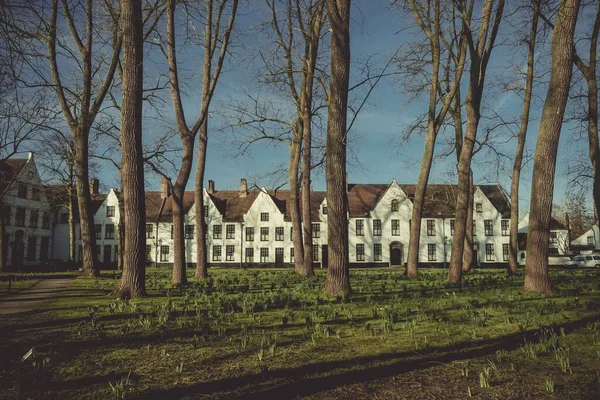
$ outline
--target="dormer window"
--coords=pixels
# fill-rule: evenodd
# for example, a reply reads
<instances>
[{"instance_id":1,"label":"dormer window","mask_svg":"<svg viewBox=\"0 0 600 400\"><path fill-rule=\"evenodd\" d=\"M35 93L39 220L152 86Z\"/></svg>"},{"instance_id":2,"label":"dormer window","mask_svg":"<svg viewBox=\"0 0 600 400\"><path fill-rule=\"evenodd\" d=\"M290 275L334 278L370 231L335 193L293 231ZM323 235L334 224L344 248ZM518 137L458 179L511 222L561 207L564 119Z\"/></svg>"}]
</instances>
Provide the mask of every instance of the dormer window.
<instances>
[{"instance_id":1,"label":"dormer window","mask_svg":"<svg viewBox=\"0 0 600 400\"><path fill-rule=\"evenodd\" d=\"M260 217L261 222L268 222L269 220L269 213L262 213L261 212Z\"/></svg>"},{"instance_id":2,"label":"dormer window","mask_svg":"<svg viewBox=\"0 0 600 400\"><path fill-rule=\"evenodd\" d=\"M106 209L106 217L114 217L115 215L115 206L107 206Z\"/></svg>"},{"instance_id":3,"label":"dormer window","mask_svg":"<svg viewBox=\"0 0 600 400\"><path fill-rule=\"evenodd\" d=\"M18 194L16 195L20 198L26 199L27 197L27 191L28 193L27 185L23 183L19 183L18 186L18 190L17 188Z\"/></svg>"},{"instance_id":4,"label":"dormer window","mask_svg":"<svg viewBox=\"0 0 600 400\"><path fill-rule=\"evenodd\" d=\"M327 215L328 211L327 206L325 205L323 205L322 209L322 213L323 215Z\"/></svg>"},{"instance_id":5,"label":"dormer window","mask_svg":"<svg viewBox=\"0 0 600 400\"><path fill-rule=\"evenodd\" d=\"M477 203L476 202L475 207L476 212L480 213L483 212L483 207L482 203Z\"/></svg>"},{"instance_id":6,"label":"dormer window","mask_svg":"<svg viewBox=\"0 0 600 400\"><path fill-rule=\"evenodd\" d=\"M391 211L396 212L394 211L399 211L399 201L397 199L393 199L391 203Z\"/></svg>"}]
</instances>

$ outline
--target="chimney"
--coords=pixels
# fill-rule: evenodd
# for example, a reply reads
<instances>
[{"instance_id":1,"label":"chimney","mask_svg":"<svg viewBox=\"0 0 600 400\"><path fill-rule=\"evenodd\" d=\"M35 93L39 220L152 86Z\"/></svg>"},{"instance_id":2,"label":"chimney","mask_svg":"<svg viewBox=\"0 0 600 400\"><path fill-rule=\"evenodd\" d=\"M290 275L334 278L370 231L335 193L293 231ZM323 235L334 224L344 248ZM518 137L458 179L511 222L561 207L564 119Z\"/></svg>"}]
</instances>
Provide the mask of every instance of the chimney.
<instances>
[{"instance_id":1,"label":"chimney","mask_svg":"<svg viewBox=\"0 0 600 400\"><path fill-rule=\"evenodd\" d=\"M95 178L90 178L89 180L90 190L90 194L93 195L98 195L99 193L99 180Z\"/></svg>"},{"instance_id":2,"label":"chimney","mask_svg":"<svg viewBox=\"0 0 600 400\"><path fill-rule=\"evenodd\" d=\"M213 180L209 180L208 183L208 193L214 193L215 189L215 182Z\"/></svg>"},{"instance_id":3,"label":"chimney","mask_svg":"<svg viewBox=\"0 0 600 400\"><path fill-rule=\"evenodd\" d=\"M167 178L163 176L161 179L161 198L164 199L169 197L171 193L170 192L170 184Z\"/></svg>"},{"instance_id":4,"label":"chimney","mask_svg":"<svg viewBox=\"0 0 600 400\"><path fill-rule=\"evenodd\" d=\"M33 160L34 156L34 152L30 151L28 153L28 161Z\"/></svg>"},{"instance_id":5,"label":"chimney","mask_svg":"<svg viewBox=\"0 0 600 400\"><path fill-rule=\"evenodd\" d=\"M245 198L247 195L248 191L247 184L247 180L244 178L242 178L240 182L240 197Z\"/></svg>"}]
</instances>

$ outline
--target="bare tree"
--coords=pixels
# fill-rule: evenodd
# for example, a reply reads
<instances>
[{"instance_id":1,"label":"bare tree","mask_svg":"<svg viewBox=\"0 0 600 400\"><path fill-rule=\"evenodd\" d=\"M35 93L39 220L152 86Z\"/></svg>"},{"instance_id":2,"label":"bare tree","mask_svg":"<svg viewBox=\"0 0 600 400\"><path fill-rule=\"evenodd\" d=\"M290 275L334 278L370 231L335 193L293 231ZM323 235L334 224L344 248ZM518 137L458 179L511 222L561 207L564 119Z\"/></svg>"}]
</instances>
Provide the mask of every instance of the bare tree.
<instances>
[{"instance_id":1,"label":"bare tree","mask_svg":"<svg viewBox=\"0 0 600 400\"><path fill-rule=\"evenodd\" d=\"M479 124L481 103L485 84L485 76L488 63L495 41L502 18L504 6L504 0L486 0L482 8L482 17L480 22L477 41L475 41L472 25L467 22L471 20L466 0L457 0L457 5L468 28L464 30L470 56L469 85L466 100L466 130L460 153L458 169L458 179L454 239L452 243L452 249L448 275L449 282L458 282L462 281L462 271L464 244L466 233L467 219L468 214L471 182L471 162Z\"/></svg>"},{"instance_id":2,"label":"bare tree","mask_svg":"<svg viewBox=\"0 0 600 400\"><path fill-rule=\"evenodd\" d=\"M454 97L460 86L466 55L466 42L463 38L454 36L446 37L444 30L443 21L447 20L452 26L453 10L448 10L440 0L429 2L425 5L413 0L409 0L410 8L421 30L428 37L426 51L431 54L431 71L429 87L429 104L425 142L425 149L414 196L410 232L407 267L407 275L411 278L418 278L418 260L420 240L422 215L427 186L434 155L437 135L453 102ZM440 81L440 73L448 76L445 88ZM446 52L448 61L445 72L443 71L442 60ZM456 59L456 66L453 72L451 71L452 59ZM449 77L453 73L453 78Z\"/></svg>"},{"instance_id":3,"label":"bare tree","mask_svg":"<svg viewBox=\"0 0 600 400\"><path fill-rule=\"evenodd\" d=\"M346 124L350 67L350 34L349 29L351 0L327 0L328 15L331 27L331 74L328 101L328 119L327 130L326 163L327 196L328 204L328 267L325 289L329 295L348 297L351 291L349 275L348 234L348 209L346 164L347 130Z\"/></svg>"},{"instance_id":4,"label":"bare tree","mask_svg":"<svg viewBox=\"0 0 600 400\"><path fill-rule=\"evenodd\" d=\"M121 32L123 43L122 102L121 109L121 127L120 131L122 148L121 167L121 179L123 190L124 245L123 272L121 281L116 296L123 298L132 298L144 296L146 292L145 287L145 251L146 247L145 232L145 200L142 139L143 72L143 46L144 42L141 0L121 0Z\"/></svg>"},{"instance_id":5,"label":"bare tree","mask_svg":"<svg viewBox=\"0 0 600 400\"><path fill-rule=\"evenodd\" d=\"M552 36L551 52L552 56L550 80L540 123L535 155L532 182L529 227L527 242L527 257L525 269L524 291L528 292L549 293L553 290L548 275L548 252L549 230L551 218L557 152L559 139L572 76L574 51L573 36L579 9L579 0L561 0Z\"/></svg>"}]
</instances>

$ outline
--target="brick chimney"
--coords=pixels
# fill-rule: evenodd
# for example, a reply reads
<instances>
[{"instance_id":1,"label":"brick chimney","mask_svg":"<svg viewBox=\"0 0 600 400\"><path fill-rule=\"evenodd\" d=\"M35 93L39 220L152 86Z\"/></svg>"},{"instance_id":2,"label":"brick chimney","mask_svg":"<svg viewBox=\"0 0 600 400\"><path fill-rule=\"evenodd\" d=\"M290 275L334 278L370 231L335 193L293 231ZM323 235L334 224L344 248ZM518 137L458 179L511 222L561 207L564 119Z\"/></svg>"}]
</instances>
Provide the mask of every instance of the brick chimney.
<instances>
[{"instance_id":1,"label":"brick chimney","mask_svg":"<svg viewBox=\"0 0 600 400\"><path fill-rule=\"evenodd\" d=\"M90 194L93 195L98 195L99 193L99 180L96 178L90 178L89 180L90 190Z\"/></svg>"},{"instance_id":2,"label":"brick chimney","mask_svg":"<svg viewBox=\"0 0 600 400\"><path fill-rule=\"evenodd\" d=\"M167 178L163 176L161 179L161 198L164 199L169 197L171 193L170 190L170 186L169 182Z\"/></svg>"},{"instance_id":3,"label":"brick chimney","mask_svg":"<svg viewBox=\"0 0 600 400\"><path fill-rule=\"evenodd\" d=\"M213 180L209 180L208 183L208 193L214 193L215 191L215 182Z\"/></svg>"},{"instance_id":4,"label":"brick chimney","mask_svg":"<svg viewBox=\"0 0 600 400\"><path fill-rule=\"evenodd\" d=\"M248 194L247 181L245 178L242 178L240 182L240 197L241 197L245 198L247 195Z\"/></svg>"}]
</instances>

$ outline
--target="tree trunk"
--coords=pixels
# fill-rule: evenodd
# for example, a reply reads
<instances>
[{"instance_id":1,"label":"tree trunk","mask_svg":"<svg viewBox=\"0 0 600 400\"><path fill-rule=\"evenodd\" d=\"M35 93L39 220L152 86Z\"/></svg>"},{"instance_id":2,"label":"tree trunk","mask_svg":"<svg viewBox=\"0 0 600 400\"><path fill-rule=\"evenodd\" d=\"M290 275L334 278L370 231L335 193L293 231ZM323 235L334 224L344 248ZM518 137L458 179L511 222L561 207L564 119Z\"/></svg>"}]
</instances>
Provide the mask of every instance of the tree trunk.
<instances>
[{"instance_id":1,"label":"tree trunk","mask_svg":"<svg viewBox=\"0 0 600 400\"><path fill-rule=\"evenodd\" d=\"M533 170L526 266L525 267L524 292L550 293L552 289L548 274L548 250L549 230L551 217L557 152L561 129L571 81L573 64L573 36L579 8L579 0L561 0L558 14L552 36L551 50L552 54L550 80L540 123Z\"/></svg>"},{"instance_id":2,"label":"tree trunk","mask_svg":"<svg viewBox=\"0 0 600 400\"><path fill-rule=\"evenodd\" d=\"M304 254L302 275L309 277L314 277L313 256L313 243L311 214L310 210L311 204L310 197L311 187L310 189L311 161L311 110L304 110L303 135L303 147L302 190L301 194L302 198L301 202L302 206L303 236Z\"/></svg>"},{"instance_id":3,"label":"tree trunk","mask_svg":"<svg viewBox=\"0 0 600 400\"><path fill-rule=\"evenodd\" d=\"M185 216L183 198L185 191L185 186L177 183L173 187L172 193L173 231L173 240L174 256L172 284L178 286L187 285L186 264L184 229ZM182 174L186 172L188 177L191 169L192 156L188 155L184 145L184 160L188 159L190 161L183 161L177 181L179 181ZM187 178L184 179L187 183Z\"/></svg>"},{"instance_id":4,"label":"tree trunk","mask_svg":"<svg viewBox=\"0 0 600 400\"><path fill-rule=\"evenodd\" d=\"M207 225L206 218L204 214L204 189L203 185L205 172L207 146L208 140L208 121L205 121L200 129L199 142L197 157L194 198L195 202L195 223L197 258L195 278L200 279L208 279L208 266L207 264L208 256L206 239L207 235ZM244 232L241 232L243 238Z\"/></svg>"},{"instance_id":5,"label":"tree trunk","mask_svg":"<svg viewBox=\"0 0 600 400\"><path fill-rule=\"evenodd\" d=\"M519 212L519 194L520 176L527 132L528 127L532 93L533 87L535 52L537 32L537 28L539 17L539 5L538 0L533 0L532 5L533 9L531 30L529 35L528 46L527 73L523 107L521 117L516 153L512 172L511 191L510 197L511 203L510 226L509 260L507 273L510 275L518 275L518 234Z\"/></svg>"},{"instance_id":6,"label":"tree trunk","mask_svg":"<svg viewBox=\"0 0 600 400\"><path fill-rule=\"evenodd\" d=\"M75 185L77 193L79 217L82 248L82 270L84 274L92 276L99 276L98 259L96 252L96 239L94 229L94 216L92 212L91 196L90 192L88 166L89 155L88 151L89 129L81 129L74 135L74 139L76 148L76 180Z\"/></svg>"},{"instance_id":7,"label":"tree trunk","mask_svg":"<svg viewBox=\"0 0 600 400\"><path fill-rule=\"evenodd\" d=\"M294 264L295 272L304 276L304 249L302 235L302 221L300 203L300 187L298 175L301 157L302 135L302 121L298 118L295 125L293 140L290 149L290 158L288 168L288 177L290 185L290 215L292 222L292 237L294 252Z\"/></svg>"},{"instance_id":8,"label":"tree trunk","mask_svg":"<svg viewBox=\"0 0 600 400\"><path fill-rule=\"evenodd\" d=\"M331 26L331 69L330 86L328 102L328 115L326 153L326 170L328 217L328 271L325 286L326 292L330 295L348 297L351 291L349 275L348 230L348 203L346 182L347 110L350 64L350 39L349 26L351 0L327 0L328 15Z\"/></svg>"},{"instance_id":9,"label":"tree trunk","mask_svg":"<svg viewBox=\"0 0 600 400\"><path fill-rule=\"evenodd\" d=\"M468 200L469 202L467 208L467 217L465 229L464 247L463 256L463 272L470 272L474 269L474 265L475 259L473 249L473 205L474 193L473 174L471 169L470 171L469 194Z\"/></svg>"},{"instance_id":10,"label":"tree trunk","mask_svg":"<svg viewBox=\"0 0 600 400\"><path fill-rule=\"evenodd\" d=\"M69 257L70 261L75 262L76 260L76 243L75 220L74 216L75 204L75 200L73 194L75 189L72 185L68 190L68 213L69 246Z\"/></svg>"},{"instance_id":11,"label":"tree trunk","mask_svg":"<svg viewBox=\"0 0 600 400\"><path fill-rule=\"evenodd\" d=\"M0 216L0 271L6 271L6 257L7 255L5 251L5 217L2 213ZM4 211L4 207L2 202L0 198L0 210Z\"/></svg>"},{"instance_id":12,"label":"tree trunk","mask_svg":"<svg viewBox=\"0 0 600 400\"><path fill-rule=\"evenodd\" d=\"M142 143L143 69L143 41L141 0L121 0L121 32L123 39L123 67L122 90L121 123L120 133L122 150L121 169L121 179L123 190L124 218L125 224L123 276L117 293L120 298L133 298L145 295L145 200Z\"/></svg>"}]
</instances>

